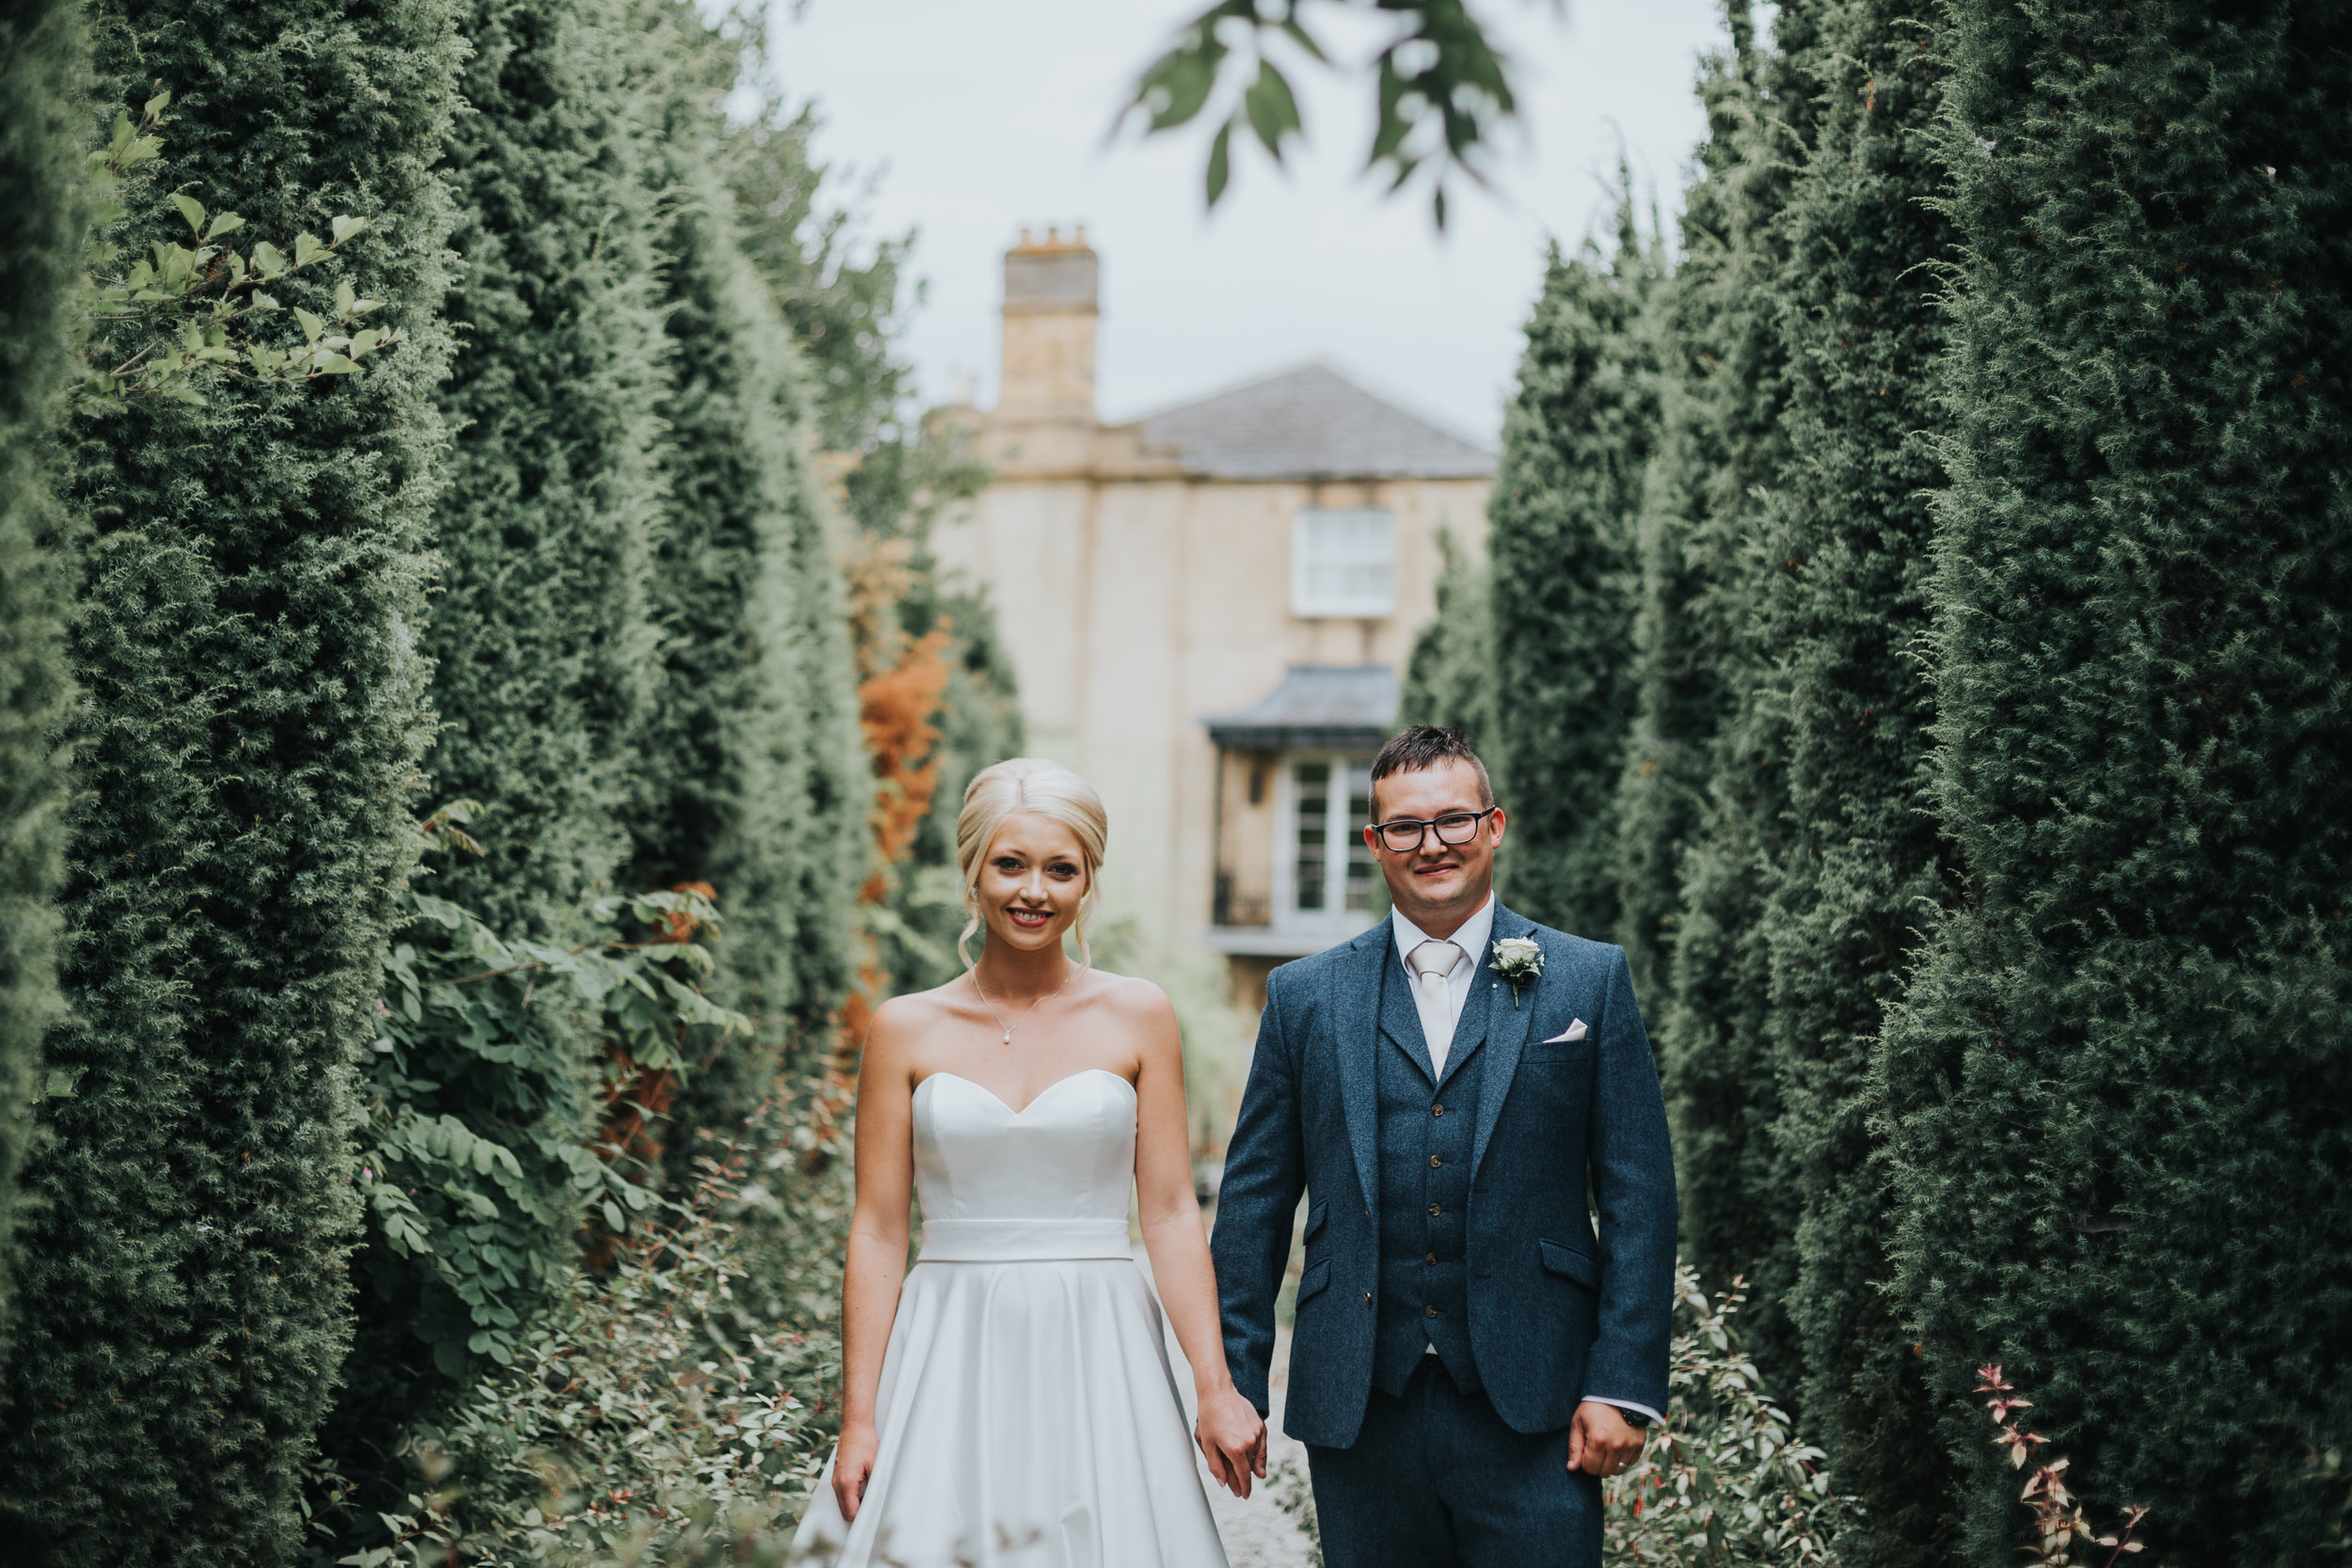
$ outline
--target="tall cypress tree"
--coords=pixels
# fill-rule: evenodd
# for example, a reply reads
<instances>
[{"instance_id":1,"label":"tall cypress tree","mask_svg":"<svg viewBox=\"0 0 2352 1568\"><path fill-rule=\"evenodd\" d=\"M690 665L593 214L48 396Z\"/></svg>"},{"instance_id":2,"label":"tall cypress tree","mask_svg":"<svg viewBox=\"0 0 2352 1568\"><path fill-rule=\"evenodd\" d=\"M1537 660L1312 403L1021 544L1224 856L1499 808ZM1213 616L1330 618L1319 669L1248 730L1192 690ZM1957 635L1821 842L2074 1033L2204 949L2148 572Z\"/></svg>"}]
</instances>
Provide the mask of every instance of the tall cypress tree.
<instances>
[{"instance_id":1,"label":"tall cypress tree","mask_svg":"<svg viewBox=\"0 0 2352 1568\"><path fill-rule=\"evenodd\" d=\"M1772 171L1756 147L1767 68L1746 0L1725 0L1732 49L1704 57L1696 88L1708 117L1708 137L1696 150L1680 220L1683 256L1670 283L1658 290L1661 378L1658 446L1644 478L1634 546L1639 583L1634 617L1633 679L1637 704L1617 801L1620 929L1645 1012L1662 1018L1670 977L1668 961L1680 917L1683 858L1703 809L1712 759L1708 748L1726 709L1724 676L1739 615L1724 602L1727 550L1749 489L1770 473L1777 435L1768 386L1778 356L1754 256L1756 237L1771 215Z\"/></svg>"},{"instance_id":2,"label":"tall cypress tree","mask_svg":"<svg viewBox=\"0 0 2352 1568\"><path fill-rule=\"evenodd\" d=\"M0 0L0 268L10 283L0 302L0 1352L8 1337L18 1175L24 1160L41 1036L61 1013L55 980L56 917L50 901L62 872L60 820L66 780L56 738L70 688L63 656L67 582L62 514L53 496L56 464L46 446L72 370L71 324L87 265L81 151L87 46L75 7L54 0Z\"/></svg>"},{"instance_id":3,"label":"tall cypress tree","mask_svg":"<svg viewBox=\"0 0 2352 1568\"><path fill-rule=\"evenodd\" d=\"M1957 8L1946 154L1964 260L1954 307L1934 627L1938 800L1967 879L1959 912L1940 926L1878 1064L1896 1117L1899 1282L1949 1410L1974 1560L2012 1559L2019 1485L1966 1391L1979 1363L2000 1363L2076 1492L2106 1504L2148 1503L2150 1556L2187 1568L2322 1561L2325 1456L2352 1444L2352 706L2344 702L2352 583L2352 12L2286 0L2223 10L2184 0L2032 7L1975 0Z\"/></svg>"},{"instance_id":4,"label":"tall cypress tree","mask_svg":"<svg viewBox=\"0 0 2352 1568\"><path fill-rule=\"evenodd\" d=\"M1590 243L1573 261L1554 248L1527 329L1517 390L1505 411L1502 460L1489 508L1494 681L1510 698L1495 707L1495 758L1505 775L1543 783L1511 798L1512 832L1504 891L1522 913L1557 927L1608 941L1620 924L1615 855L1615 798L1636 705L1631 666L1635 602L1634 533L1643 481L1657 438L1659 370L1649 311L1652 293L1665 273L1661 245L1638 231L1629 175L1621 170L1613 256Z\"/></svg>"},{"instance_id":5,"label":"tall cypress tree","mask_svg":"<svg viewBox=\"0 0 2352 1568\"><path fill-rule=\"evenodd\" d=\"M1770 989L1759 924L1776 851L1786 768L1782 716L1771 689L1774 651L1762 640L1757 616L1769 569L1760 547L1764 492L1786 465L1786 358L1775 325L1781 210L1810 135L1817 5L1785 6L1770 48L1758 42L1737 14L1732 80L1713 90L1716 116L1728 121L1703 182L1723 187L1694 205L1708 234L1677 277L1690 283L1668 357L1685 375L1677 430L1661 451L1648 570L1656 572L1644 653L1670 673L1648 688L1658 705L1633 754L1628 871L1644 867L1661 883L1629 892L1629 913L1644 906L1672 926L1645 1009L1657 1021L1661 1075L1676 1129L1684 1255L1708 1280L1748 1279L1747 1340L1774 1389L1788 1390L1794 1363L1785 1311L1794 1270L1792 1195L1776 1179L1769 1130L1778 1108L1763 1036ZM1640 931L1645 945L1668 934Z\"/></svg>"},{"instance_id":6,"label":"tall cypress tree","mask_svg":"<svg viewBox=\"0 0 2352 1568\"><path fill-rule=\"evenodd\" d=\"M452 245L460 258L447 310L460 342L442 401L453 438L439 514L440 574L424 646L437 662L432 695L441 732L428 761L432 800L478 799L489 809L477 832L487 854L442 868L431 890L477 911L496 929L544 935L586 887L610 881L628 854L626 789L655 662L646 582L660 518L652 455L661 360L639 36L626 0L480 0L468 20L467 113L452 125L446 164L463 204Z\"/></svg>"},{"instance_id":7,"label":"tall cypress tree","mask_svg":"<svg viewBox=\"0 0 2352 1568\"><path fill-rule=\"evenodd\" d=\"M12 1562L248 1562L284 1560L299 1539L293 1483L336 1381L349 1328L351 1061L367 1037L392 901L418 841L407 805L421 736L422 665L414 646L436 453L446 198L432 170L453 104L459 43L443 0L275 0L262 5L114 0L95 8L101 64L134 103L159 79L179 95L158 174L132 197L126 242L186 233L167 196L179 190L282 243L350 214L373 222L338 261L281 280L283 301L328 316L339 280L387 302L375 319L408 335L359 374L303 385L215 382L208 404L141 403L87 428L75 498L94 525L71 651L84 703L76 727L86 797L72 824L61 975L76 1021L49 1038L50 1064L75 1090L41 1102L47 1139L26 1170L41 1206L26 1226L0 1434L0 1559Z\"/></svg>"},{"instance_id":8,"label":"tall cypress tree","mask_svg":"<svg viewBox=\"0 0 2352 1568\"><path fill-rule=\"evenodd\" d=\"M761 1022L758 1038L697 1066L674 1126L673 1152L686 1156L692 1129L725 1125L769 1092L778 1064L817 1043L855 979L856 890L868 870L868 796L839 575L808 466L808 410L800 360L772 299L740 245L717 104L733 80L734 52L682 6L649 0L676 87L664 113L665 173L675 215L663 237L671 376L660 413L670 435L660 453L667 522L653 578L653 601L664 639L663 684L647 728L631 876L643 886L707 880L727 923L716 995Z\"/></svg>"},{"instance_id":9,"label":"tall cypress tree","mask_svg":"<svg viewBox=\"0 0 2352 1568\"><path fill-rule=\"evenodd\" d=\"M1780 295L1789 388L1786 425L1791 449L1769 517L1761 640L1778 654L1788 732L1787 833L1765 919L1772 1001L1766 1027L1782 1109L1772 1132L1777 1182L1801 1202L1790 1315L1804 1369L1800 1402L1805 1436L1825 1451L1836 1486L1864 1504L1836 1550L1848 1568L1924 1568L1951 1561L1948 1465L1936 1434L1918 1358L1889 1298L1885 1152L1870 1130L1869 1053L1949 876L1926 784L1931 702L1915 645L1927 628L1932 488L1943 479L1930 433L1941 420L1931 374L1945 336L1934 291L1953 254L1950 229L1931 200L1943 182L1932 135L1943 99L1943 73L1930 48L1933 11L1914 0L1849 0L1823 16L1818 141L1786 204Z\"/></svg>"},{"instance_id":10,"label":"tall cypress tree","mask_svg":"<svg viewBox=\"0 0 2352 1568\"><path fill-rule=\"evenodd\" d=\"M1435 589L1435 615L1416 636L1400 692L1398 721L1408 724L1430 724L1455 729L1481 748L1499 799L1508 800L1509 790L1501 749L1493 744L1496 673L1490 567L1464 552L1447 531L1438 534L1442 564Z\"/></svg>"}]
</instances>

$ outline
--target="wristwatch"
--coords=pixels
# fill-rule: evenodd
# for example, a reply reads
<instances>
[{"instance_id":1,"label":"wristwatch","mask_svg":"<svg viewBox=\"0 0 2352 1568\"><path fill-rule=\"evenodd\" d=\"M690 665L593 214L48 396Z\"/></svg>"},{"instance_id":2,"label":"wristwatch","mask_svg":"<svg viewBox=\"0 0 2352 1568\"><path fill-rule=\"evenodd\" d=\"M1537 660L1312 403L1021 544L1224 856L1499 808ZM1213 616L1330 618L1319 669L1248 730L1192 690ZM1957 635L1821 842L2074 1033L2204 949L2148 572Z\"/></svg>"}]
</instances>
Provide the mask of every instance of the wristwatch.
<instances>
[{"instance_id":1,"label":"wristwatch","mask_svg":"<svg viewBox=\"0 0 2352 1568\"><path fill-rule=\"evenodd\" d=\"M1645 1430L1651 1423L1651 1418L1645 1412L1619 1406L1616 1408L1619 1415L1627 1423L1637 1430Z\"/></svg>"}]
</instances>

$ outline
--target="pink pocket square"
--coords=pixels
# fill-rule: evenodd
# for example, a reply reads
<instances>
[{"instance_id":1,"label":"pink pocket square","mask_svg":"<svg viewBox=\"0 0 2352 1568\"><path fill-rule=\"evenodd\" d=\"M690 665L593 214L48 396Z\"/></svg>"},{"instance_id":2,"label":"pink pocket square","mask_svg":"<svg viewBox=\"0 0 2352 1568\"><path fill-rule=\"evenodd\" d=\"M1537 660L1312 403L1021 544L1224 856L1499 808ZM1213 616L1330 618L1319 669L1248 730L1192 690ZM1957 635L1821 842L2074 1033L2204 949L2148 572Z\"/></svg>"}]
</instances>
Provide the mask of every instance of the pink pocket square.
<instances>
[{"instance_id":1,"label":"pink pocket square","mask_svg":"<svg viewBox=\"0 0 2352 1568\"><path fill-rule=\"evenodd\" d=\"M1588 1034L1587 1024L1581 1018L1573 1021L1568 1028L1561 1034L1540 1042L1546 1044L1576 1041L1585 1038Z\"/></svg>"}]
</instances>

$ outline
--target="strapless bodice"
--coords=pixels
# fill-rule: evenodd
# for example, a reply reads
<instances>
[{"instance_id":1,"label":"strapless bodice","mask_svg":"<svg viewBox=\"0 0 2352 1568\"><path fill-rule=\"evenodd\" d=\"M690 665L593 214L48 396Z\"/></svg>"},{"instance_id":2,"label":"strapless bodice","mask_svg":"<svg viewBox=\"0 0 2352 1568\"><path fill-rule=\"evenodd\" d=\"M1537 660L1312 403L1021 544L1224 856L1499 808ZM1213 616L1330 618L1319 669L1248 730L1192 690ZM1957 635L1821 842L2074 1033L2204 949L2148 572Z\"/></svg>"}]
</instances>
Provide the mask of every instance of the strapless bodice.
<instances>
[{"instance_id":1,"label":"strapless bodice","mask_svg":"<svg viewBox=\"0 0 2352 1568\"><path fill-rule=\"evenodd\" d=\"M924 1222L920 1261L990 1262L1131 1257L1127 1221L1135 1159L1136 1104L1134 1087L1115 1072L1093 1068L1057 1081L1017 1113L981 1085L951 1073L934 1072L917 1085L912 1104L915 1184Z\"/></svg>"}]
</instances>

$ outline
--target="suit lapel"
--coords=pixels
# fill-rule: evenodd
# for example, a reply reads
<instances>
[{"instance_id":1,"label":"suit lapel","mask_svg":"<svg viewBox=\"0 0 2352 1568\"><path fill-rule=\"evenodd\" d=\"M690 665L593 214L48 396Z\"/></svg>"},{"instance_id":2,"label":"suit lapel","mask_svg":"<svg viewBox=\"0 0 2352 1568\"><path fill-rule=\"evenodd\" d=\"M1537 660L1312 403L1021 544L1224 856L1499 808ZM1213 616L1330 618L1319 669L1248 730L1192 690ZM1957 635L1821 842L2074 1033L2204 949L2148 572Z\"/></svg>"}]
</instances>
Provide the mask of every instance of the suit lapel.
<instances>
[{"instance_id":1,"label":"suit lapel","mask_svg":"<svg viewBox=\"0 0 2352 1568\"><path fill-rule=\"evenodd\" d=\"M1483 1075L1470 1175L1473 1182L1518 1064L1543 980L1540 976L1534 983L1522 986L1514 1007L1506 987L1487 992L1487 1027L1484 1047L1488 1053ZM1536 927L1498 903L1489 942L1532 935ZM1486 971L1486 954L1480 955L1482 975Z\"/></svg>"},{"instance_id":2,"label":"suit lapel","mask_svg":"<svg viewBox=\"0 0 2352 1568\"><path fill-rule=\"evenodd\" d=\"M1375 1053L1380 1047L1378 1012L1383 988L1381 967L1393 946L1391 924L1385 919L1354 941L1347 958L1332 969L1331 1014L1337 1029L1335 1047L1339 1064L1340 1088L1347 1131L1368 1211L1377 1199L1376 1164L1377 1112Z\"/></svg>"}]
</instances>

